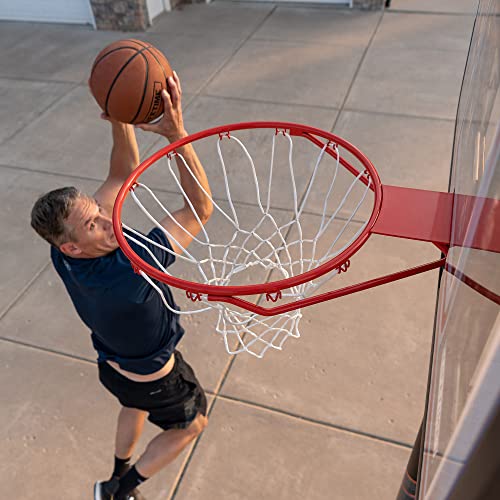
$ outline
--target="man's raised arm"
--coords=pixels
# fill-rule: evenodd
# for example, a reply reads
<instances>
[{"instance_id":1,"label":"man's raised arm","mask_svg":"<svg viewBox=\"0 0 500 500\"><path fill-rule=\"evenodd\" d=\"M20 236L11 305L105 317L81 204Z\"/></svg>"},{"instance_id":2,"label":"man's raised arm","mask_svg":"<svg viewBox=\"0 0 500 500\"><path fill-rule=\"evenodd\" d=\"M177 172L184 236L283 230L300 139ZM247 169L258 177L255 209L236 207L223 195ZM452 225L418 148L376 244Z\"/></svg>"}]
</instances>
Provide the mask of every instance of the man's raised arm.
<instances>
[{"instance_id":1,"label":"man's raised arm","mask_svg":"<svg viewBox=\"0 0 500 500\"><path fill-rule=\"evenodd\" d=\"M114 120L103 114L100 116L111 123L113 142L108 177L97 191L94 196L97 201L104 210L110 215L117 195L124 182L140 162L138 146L133 125L122 123Z\"/></svg>"},{"instance_id":2,"label":"man's raised arm","mask_svg":"<svg viewBox=\"0 0 500 500\"><path fill-rule=\"evenodd\" d=\"M188 234L183 230L168 216L160 221L161 225L169 232L178 243L178 245L171 239L170 243L176 253L180 254L191 242L211 216L213 208L209 183L202 165L192 145L188 144L176 150L178 154L183 157L192 173L190 173L181 159L176 155L176 161L179 172L181 186L192 204L196 213L194 214L186 199L184 201L184 207L172 213L176 221L190 233ZM171 143L188 135L184 128L181 101L182 93L179 78L174 71L174 76L168 79L170 94L163 90L162 95L164 106L164 116L157 124L140 124L136 126L142 130L154 132L166 137Z\"/></svg>"}]
</instances>

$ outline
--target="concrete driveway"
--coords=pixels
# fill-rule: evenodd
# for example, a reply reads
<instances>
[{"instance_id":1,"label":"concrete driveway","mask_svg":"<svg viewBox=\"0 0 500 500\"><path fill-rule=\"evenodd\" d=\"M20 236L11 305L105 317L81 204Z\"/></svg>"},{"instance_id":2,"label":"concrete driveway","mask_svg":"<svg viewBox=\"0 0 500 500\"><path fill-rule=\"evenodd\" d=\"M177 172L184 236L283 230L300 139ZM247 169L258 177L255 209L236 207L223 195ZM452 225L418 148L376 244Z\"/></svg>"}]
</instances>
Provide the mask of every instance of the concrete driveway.
<instances>
[{"instance_id":1,"label":"concrete driveway","mask_svg":"<svg viewBox=\"0 0 500 500\"><path fill-rule=\"evenodd\" d=\"M302 122L331 131L353 142L373 161L385 183L435 190L447 190L456 107L477 5L477 0L395 0L386 12L364 12L321 6L295 6L288 4L218 2L185 6L161 17L147 33L94 32L89 27L0 22L0 191L3 202L0 225L4 239L0 269L0 388L1 484L15 499L90 499L93 481L108 477L112 468L114 429L118 406L99 384L88 330L82 325L49 261L48 247L29 228L29 214L35 198L51 189L73 184L91 192L106 176L112 137L85 85L96 52L113 40L130 36L148 40L164 51L183 81L186 125L190 133L224 122L274 119ZM395 498L424 409L438 272L433 272L304 310L300 339L290 339L282 352L271 353L261 361L247 355L228 357L209 320L197 318L185 320L187 333L180 346L210 396L210 423L203 435L168 468L143 485L147 499L355 500ZM351 271L354 281L436 257L437 251L425 244L377 237L363 253L367 267ZM162 141L141 131L139 136L142 158L161 146ZM138 450L158 431L149 426Z\"/></svg>"}]
</instances>

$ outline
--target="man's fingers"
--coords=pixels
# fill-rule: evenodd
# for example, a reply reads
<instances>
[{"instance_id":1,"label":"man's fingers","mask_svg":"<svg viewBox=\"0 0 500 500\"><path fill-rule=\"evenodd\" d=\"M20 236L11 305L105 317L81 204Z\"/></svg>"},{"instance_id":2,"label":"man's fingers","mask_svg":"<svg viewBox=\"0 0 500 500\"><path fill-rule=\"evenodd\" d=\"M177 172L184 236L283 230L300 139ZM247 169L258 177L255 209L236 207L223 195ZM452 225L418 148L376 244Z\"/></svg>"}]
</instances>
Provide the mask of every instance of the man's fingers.
<instances>
[{"instance_id":1,"label":"man's fingers","mask_svg":"<svg viewBox=\"0 0 500 500\"><path fill-rule=\"evenodd\" d=\"M180 80L176 72L177 71L173 71L173 77L178 89L180 95L182 95L182 90Z\"/></svg>"},{"instance_id":2,"label":"man's fingers","mask_svg":"<svg viewBox=\"0 0 500 500\"><path fill-rule=\"evenodd\" d=\"M175 107L178 103L180 99L180 93L177 85L176 82L173 77L169 77L168 80L169 87L172 104Z\"/></svg>"},{"instance_id":3,"label":"man's fingers","mask_svg":"<svg viewBox=\"0 0 500 500\"><path fill-rule=\"evenodd\" d=\"M172 109L172 102L171 97L168 90L164 89L163 88L162 93L161 93L164 105L164 108L170 110Z\"/></svg>"}]
</instances>

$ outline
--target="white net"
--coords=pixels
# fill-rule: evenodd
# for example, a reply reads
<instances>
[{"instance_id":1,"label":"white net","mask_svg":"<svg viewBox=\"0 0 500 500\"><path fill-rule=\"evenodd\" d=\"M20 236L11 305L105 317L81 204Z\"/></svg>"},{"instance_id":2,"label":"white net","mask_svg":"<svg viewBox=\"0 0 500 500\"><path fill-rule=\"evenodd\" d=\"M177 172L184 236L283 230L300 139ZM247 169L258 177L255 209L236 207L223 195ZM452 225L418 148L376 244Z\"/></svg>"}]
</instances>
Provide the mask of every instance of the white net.
<instances>
[{"instance_id":1,"label":"white net","mask_svg":"<svg viewBox=\"0 0 500 500\"><path fill-rule=\"evenodd\" d=\"M258 149L259 163L258 167L244 142L231 133L214 137L216 154L209 164L203 162L212 187L211 177L221 179L213 196L214 214L198 235L190 235L194 239L188 248L183 248L171 233L160 225L161 218L168 217L183 231L189 232L174 219L172 212L143 181L137 183L130 194L141 212L173 242L183 250L177 258L182 264L181 274L194 282L212 285L229 286L290 278L315 268L337 256L355 241L368 222L371 212L369 205L373 201L372 182L364 168L349 173L340 163L342 153L337 143L323 142L321 147L314 146L315 159L305 162L301 153L295 154L293 137L285 131L272 131L270 158L261 158L262 147ZM288 337L299 337L299 323L302 317L301 309L273 316L263 316L223 302L208 301L204 294L191 294L191 307L183 309L180 314L194 314L212 311L217 315L215 331L221 335L228 353L236 354L244 351L261 358L269 348L281 350ZM269 294L256 297L255 301L296 301L311 295L328 280L341 272L338 268L319 278L282 291L279 297ZM201 222L180 181L174 158L179 159L205 194L209 196L193 174L183 156L176 153L165 156L171 187L183 195L197 220ZM238 172L244 184L231 182L224 156L224 143L232 143L231 158L238 163ZM147 237L123 223L128 232L125 236L147 250L144 244ZM273 206L273 194L281 192L287 186L288 207ZM141 271L141 275L161 294L165 307L172 309L154 280ZM162 272L170 276L171 268L165 269L150 251L151 259ZM240 200L251 195L254 202ZM149 241L167 252L172 250ZM240 157L234 160L235 147ZM294 165L298 157L300 166Z\"/></svg>"}]
</instances>

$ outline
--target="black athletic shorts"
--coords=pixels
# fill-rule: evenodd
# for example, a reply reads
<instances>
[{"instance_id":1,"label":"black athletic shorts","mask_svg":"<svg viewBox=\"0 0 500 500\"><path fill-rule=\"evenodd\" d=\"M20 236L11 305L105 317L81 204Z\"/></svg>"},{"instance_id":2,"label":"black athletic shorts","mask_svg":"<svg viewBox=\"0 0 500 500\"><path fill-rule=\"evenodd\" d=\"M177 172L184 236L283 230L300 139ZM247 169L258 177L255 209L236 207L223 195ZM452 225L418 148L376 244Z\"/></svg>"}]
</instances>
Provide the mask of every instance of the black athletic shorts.
<instances>
[{"instance_id":1,"label":"black athletic shorts","mask_svg":"<svg viewBox=\"0 0 500 500\"><path fill-rule=\"evenodd\" d=\"M206 415L207 405L205 394L192 369L184 360L180 352L174 351L175 363L173 369L165 376L160 379L150 382L138 382L130 380L118 372L105 362L99 363L99 380L120 402L123 406L142 410L149 413L148 420L165 430L186 428L194 419L198 413Z\"/></svg>"}]
</instances>

